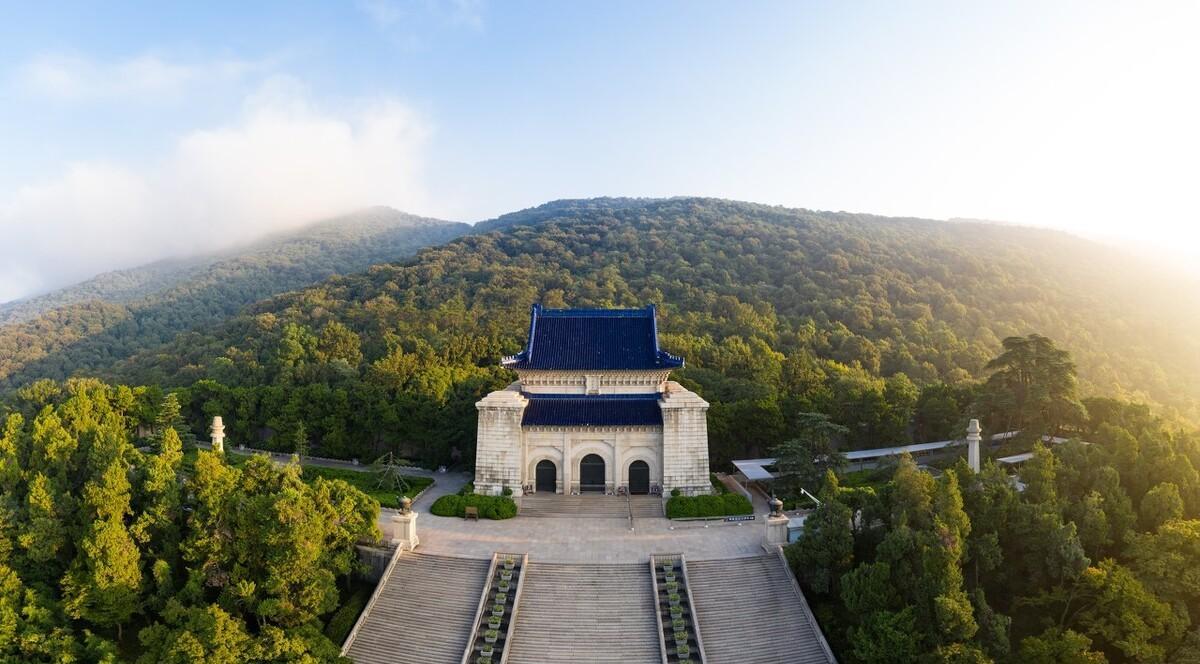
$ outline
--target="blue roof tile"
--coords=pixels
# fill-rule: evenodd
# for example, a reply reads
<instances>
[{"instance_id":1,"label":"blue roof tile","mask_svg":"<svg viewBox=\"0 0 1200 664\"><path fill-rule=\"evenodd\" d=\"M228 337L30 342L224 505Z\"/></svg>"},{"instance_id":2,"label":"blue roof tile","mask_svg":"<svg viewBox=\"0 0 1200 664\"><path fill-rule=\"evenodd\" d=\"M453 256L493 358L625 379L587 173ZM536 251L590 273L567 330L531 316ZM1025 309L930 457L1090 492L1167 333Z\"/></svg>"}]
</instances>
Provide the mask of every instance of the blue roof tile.
<instances>
[{"instance_id":1,"label":"blue roof tile","mask_svg":"<svg viewBox=\"0 0 1200 664\"><path fill-rule=\"evenodd\" d=\"M529 339L525 349L517 355L504 358L502 365L514 369L577 370L638 370L679 368L684 365L683 359L658 349L656 311L653 304L641 309L544 309L536 303L531 309Z\"/></svg>"},{"instance_id":2,"label":"blue roof tile","mask_svg":"<svg viewBox=\"0 0 1200 664\"><path fill-rule=\"evenodd\" d=\"M610 395L546 394L522 393L529 401L523 413L522 426L633 426L662 425L662 416L657 394Z\"/></svg>"}]
</instances>

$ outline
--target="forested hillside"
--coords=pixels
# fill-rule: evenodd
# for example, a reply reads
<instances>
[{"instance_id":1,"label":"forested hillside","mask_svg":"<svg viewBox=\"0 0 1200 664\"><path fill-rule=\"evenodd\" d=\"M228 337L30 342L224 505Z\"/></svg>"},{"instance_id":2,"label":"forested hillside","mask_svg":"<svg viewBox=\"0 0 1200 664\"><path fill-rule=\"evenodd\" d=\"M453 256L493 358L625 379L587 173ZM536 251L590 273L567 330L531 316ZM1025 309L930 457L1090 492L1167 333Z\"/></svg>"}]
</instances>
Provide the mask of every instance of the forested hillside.
<instances>
[{"instance_id":1,"label":"forested hillside","mask_svg":"<svg viewBox=\"0 0 1200 664\"><path fill-rule=\"evenodd\" d=\"M170 340L175 334L199 326L220 322L246 305L275 294L317 283L333 275L358 272L375 263L404 259L421 247L441 243L466 231L467 225L411 216L388 208L372 208L266 239L252 245L205 256L160 261L146 266L105 274L78 285L26 300L0 305L0 387L10 387L38 378L60 378L79 372L103 371L116 361L138 351Z\"/></svg>"},{"instance_id":2,"label":"forested hillside","mask_svg":"<svg viewBox=\"0 0 1200 664\"><path fill-rule=\"evenodd\" d=\"M1195 290L1116 252L1060 233L1007 226L811 212L708 199L600 200L553 203L488 222L472 234L421 252L409 262L384 265L262 302L216 328L191 332L162 347L146 351L104 374L129 383L187 387L191 421L198 430L206 416L222 413L235 439L286 449L290 432L303 423L321 454L364 458L394 448L431 462L470 461L474 438L474 400L512 379L496 362L522 345L530 302L554 306L636 306L658 303L663 346L688 360L676 377L709 399L712 458L718 466L731 458L762 453L794 432L799 412L824 412L849 429L845 442L858 447L958 434L964 412L975 402L984 366L1007 336L1039 332L1069 350L1079 367L1081 392L1147 401L1194 419L1200 386L1200 339L1186 333L1197 321Z\"/></svg>"}]
</instances>

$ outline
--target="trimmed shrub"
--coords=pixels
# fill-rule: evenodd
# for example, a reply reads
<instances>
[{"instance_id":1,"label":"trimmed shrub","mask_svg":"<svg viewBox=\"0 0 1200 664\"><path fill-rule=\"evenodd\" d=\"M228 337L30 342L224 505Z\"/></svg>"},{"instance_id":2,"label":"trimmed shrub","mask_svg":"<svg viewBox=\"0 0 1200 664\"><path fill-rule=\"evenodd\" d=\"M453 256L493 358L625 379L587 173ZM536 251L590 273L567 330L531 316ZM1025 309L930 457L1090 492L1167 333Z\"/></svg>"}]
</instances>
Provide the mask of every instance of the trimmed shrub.
<instances>
[{"instance_id":1,"label":"trimmed shrub","mask_svg":"<svg viewBox=\"0 0 1200 664\"><path fill-rule=\"evenodd\" d=\"M749 500L740 494L734 493L727 493L722 495L688 497L684 496L673 496L668 500L666 510L667 517L671 519L705 517L718 517L753 514L753 507Z\"/></svg>"},{"instance_id":2,"label":"trimmed shrub","mask_svg":"<svg viewBox=\"0 0 1200 664\"><path fill-rule=\"evenodd\" d=\"M475 507L478 511L480 518L500 520L516 517L517 509L515 502L511 498L503 496L485 496L474 494L467 495L446 495L438 498L430 508L431 513L438 516L451 517L465 517L466 507Z\"/></svg>"}]
</instances>

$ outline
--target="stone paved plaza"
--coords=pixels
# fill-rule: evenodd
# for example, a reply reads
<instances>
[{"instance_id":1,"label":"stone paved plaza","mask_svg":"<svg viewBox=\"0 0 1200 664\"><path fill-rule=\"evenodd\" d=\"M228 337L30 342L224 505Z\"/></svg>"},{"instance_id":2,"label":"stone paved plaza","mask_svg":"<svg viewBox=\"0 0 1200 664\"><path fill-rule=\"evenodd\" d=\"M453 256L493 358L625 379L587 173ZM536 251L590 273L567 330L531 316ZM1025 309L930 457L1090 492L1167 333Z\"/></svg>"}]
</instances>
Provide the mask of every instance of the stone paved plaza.
<instances>
[{"instance_id":1,"label":"stone paved plaza","mask_svg":"<svg viewBox=\"0 0 1200 664\"><path fill-rule=\"evenodd\" d=\"M471 478L456 474L435 474L436 483L413 507L420 515L417 527L423 553L487 559L496 551L527 552L533 560L568 562L619 563L644 562L651 553L683 553L690 561L762 555L766 532L765 520L761 514L753 521L738 523L706 522L673 522L665 518L634 518L631 531L629 518L599 518L555 519L519 517L502 521L481 520L477 521L435 516L429 513L429 507L438 496L455 492ZM390 525L391 511L383 511L380 526L386 532Z\"/></svg>"}]
</instances>

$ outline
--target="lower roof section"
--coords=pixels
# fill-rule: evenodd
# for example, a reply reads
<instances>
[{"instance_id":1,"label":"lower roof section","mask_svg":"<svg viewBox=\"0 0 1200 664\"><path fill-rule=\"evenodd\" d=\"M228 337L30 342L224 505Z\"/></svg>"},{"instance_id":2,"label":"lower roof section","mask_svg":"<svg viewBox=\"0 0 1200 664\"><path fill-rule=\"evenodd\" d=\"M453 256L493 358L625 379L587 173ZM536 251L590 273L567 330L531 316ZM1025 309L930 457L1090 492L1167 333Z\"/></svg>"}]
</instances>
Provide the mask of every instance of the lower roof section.
<instances>
[{"instance_id":1,"label":"lower roof section","mask_svg":"<svg viewBox=\"0 0 1200 664\"><path fill-rule=\"evenodd\" d=\"M545 394L523 393L528 402L523 414L522 426L662 426L662 417L658 393L640 394L589 395L569 394Z\"/></svg>"}]
</instances>

